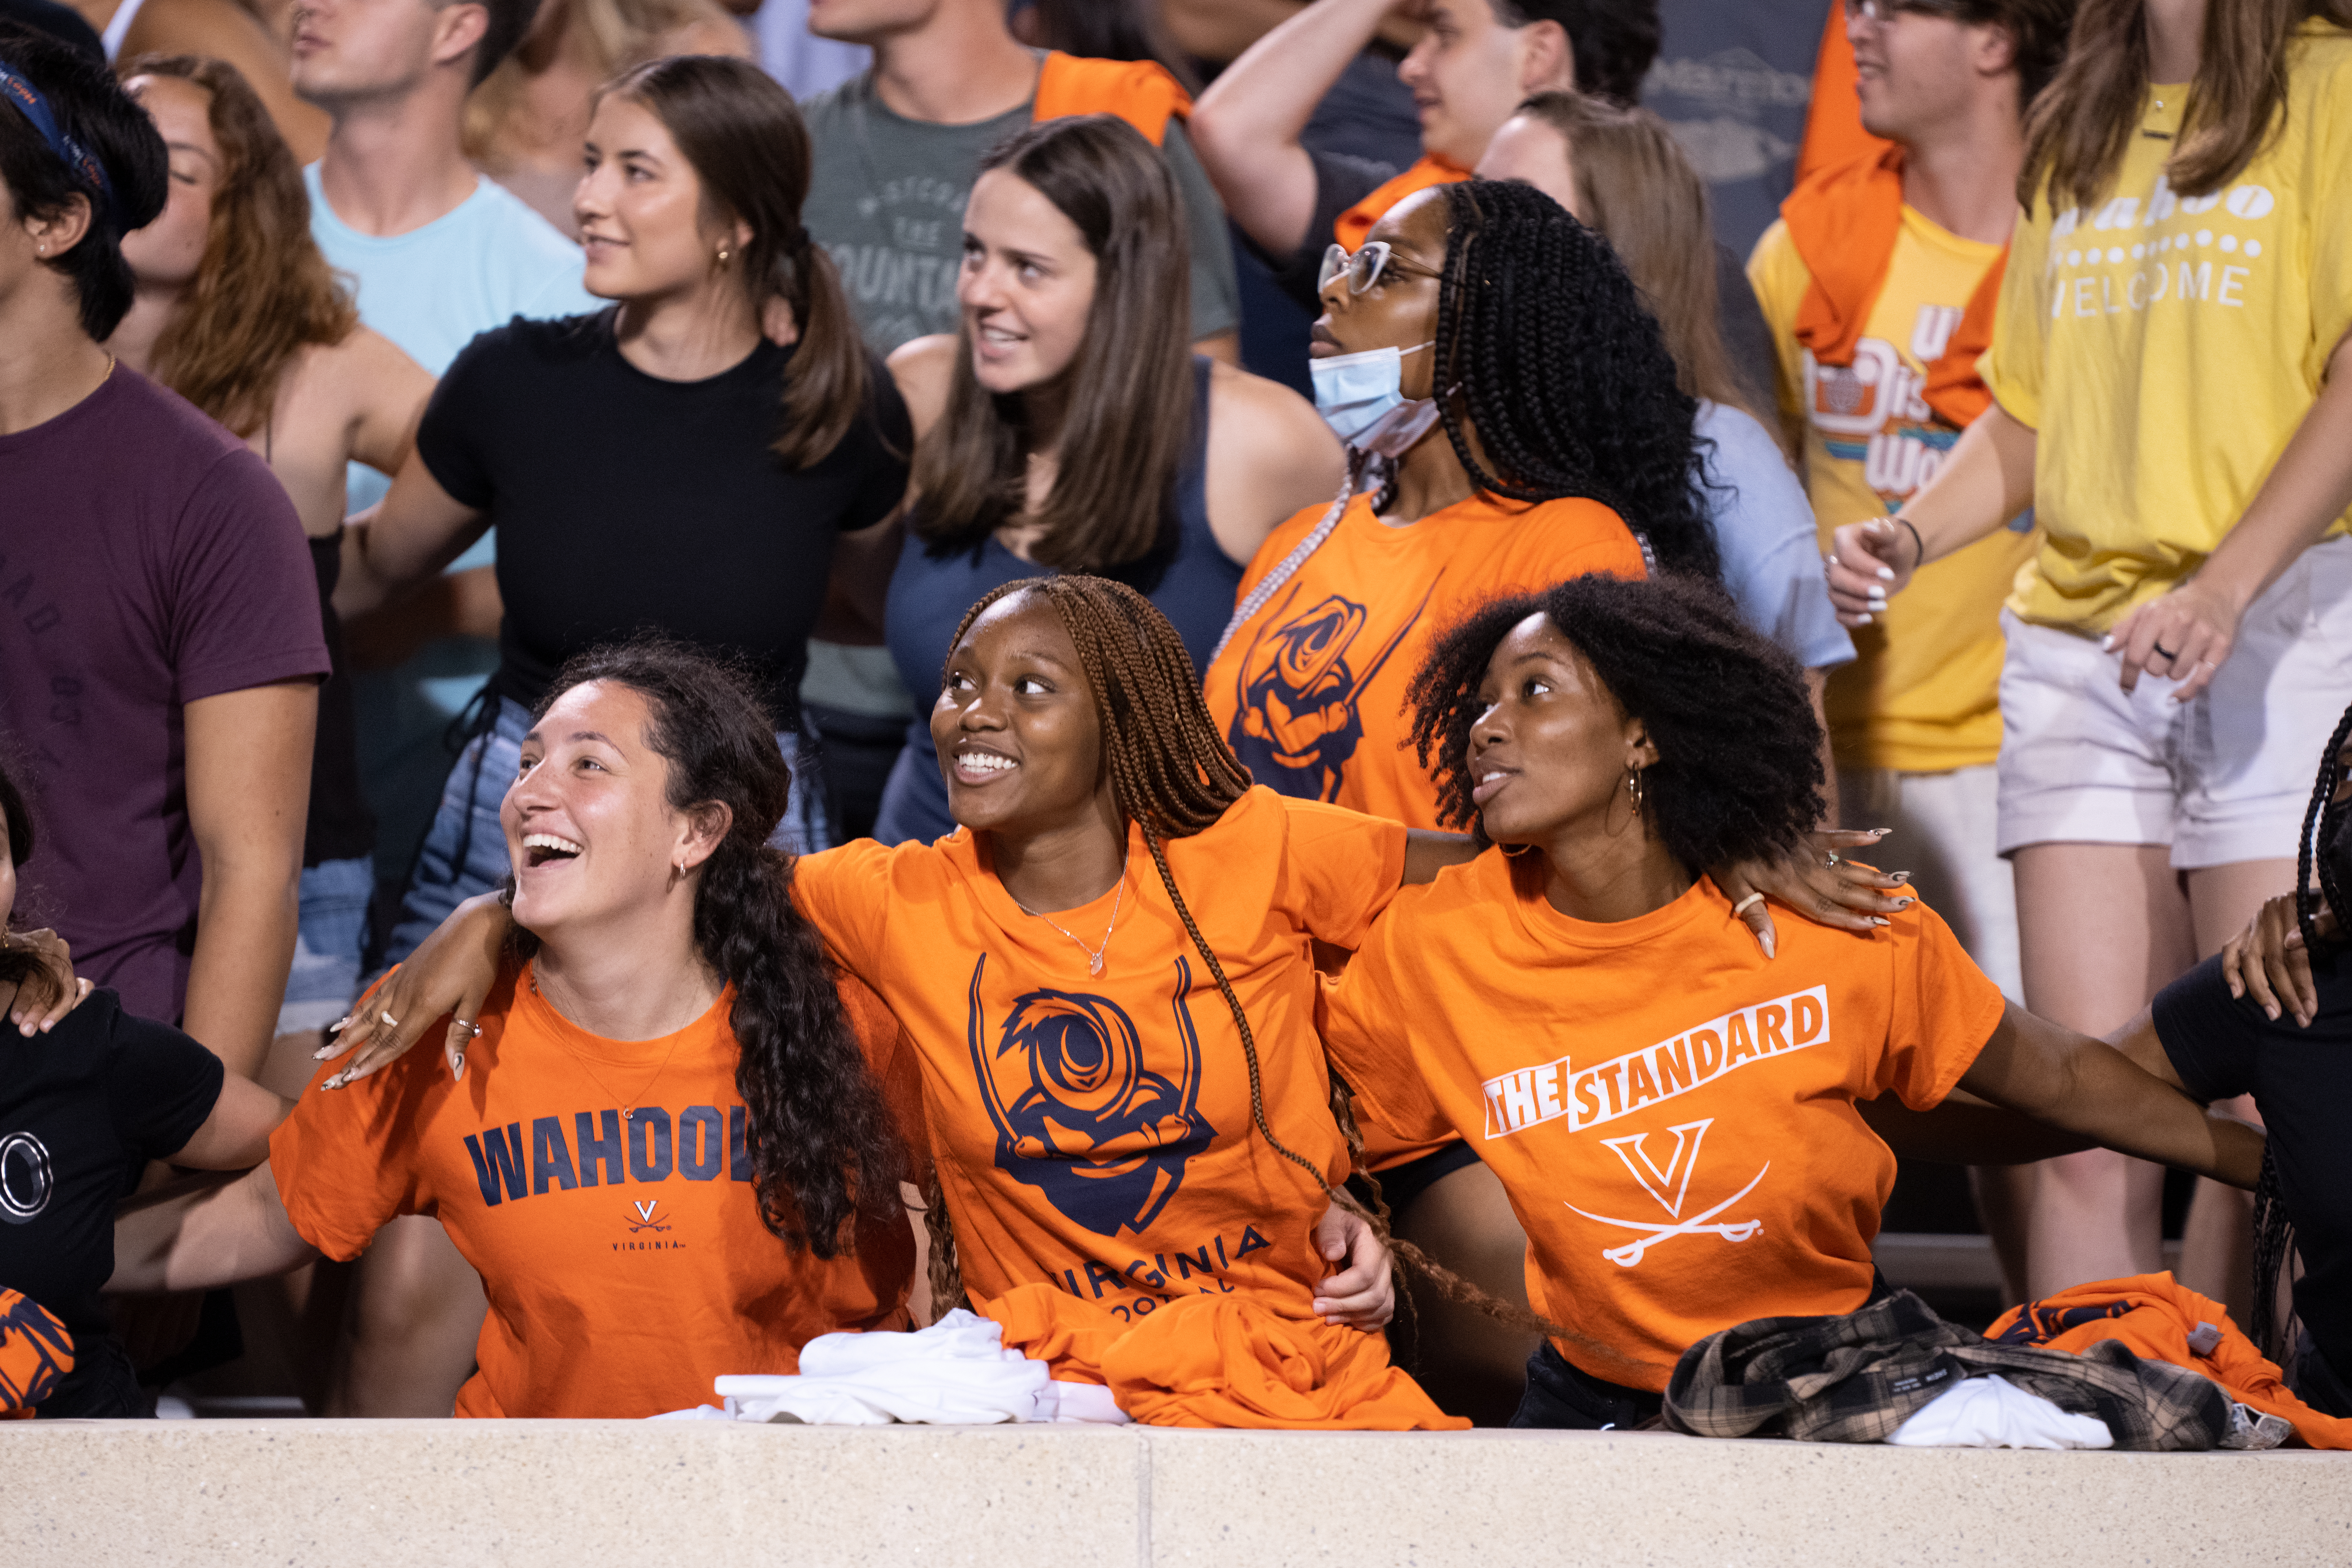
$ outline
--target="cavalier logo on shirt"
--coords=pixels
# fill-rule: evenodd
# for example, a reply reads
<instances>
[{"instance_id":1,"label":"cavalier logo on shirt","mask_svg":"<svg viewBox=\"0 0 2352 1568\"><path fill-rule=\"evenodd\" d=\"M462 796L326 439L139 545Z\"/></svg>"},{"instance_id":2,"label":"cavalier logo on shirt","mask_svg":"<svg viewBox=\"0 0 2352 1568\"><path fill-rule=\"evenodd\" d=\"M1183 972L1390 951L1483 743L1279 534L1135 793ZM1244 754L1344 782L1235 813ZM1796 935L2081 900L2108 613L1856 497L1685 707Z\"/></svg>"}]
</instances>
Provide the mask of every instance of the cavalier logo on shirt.
<instances>
[{"instance_id":1,"label":"cavalier logo on shirt","mask_svg":"<svg viewBox=\"0 0 2352 1568\"><path fill-rule=\"evenodd\" d=\"M1573 1204L1564 1205L1583 1217L1635 1233L1634 1239L1603 1249L1601 1257L1623 1268L1638 1266L1652 1247L1681 1236L1713 1235L1733 1244L1750 1240L1762 1229L1760 1219L1719 1221L1717 1217L1748 1195L1769 1170L1769 1161L1743 1188L1686 1219L1682 1216L1705 1138L1715 1119L1707 1118L1669 1128L1674 1143L1662 1166L1649 1149L1649 1132L1601 1140L1629 1171L1638 1186L1665 1212L1667 1224L1596 1215Z\"/></svg>"},{"instance_id":2,"label":"cavalier logo on shirt","mask_svg":"<svg viewBox=\"0 0 2352 1568\"><path fill-rule=\"evenodd\" d=\"M1189 1158L1206 1149L1216 1130L1198 1111L1202 1051L1185 1002L1191 972L1186 959L1176 959L1173 1013L1181 1050L1179 1078L1146 1068L1141 1037L1129 1015L1107 996L1047 989L1032 990L1016 998L991 1044L981 989L987 956L975 963L969 991L968 1041L975 1075L997 1132L995 1164L1016 1181L1036 1187L1063 1215L1099 1236L1146 1230L1180 1189Z\"/></svg>"},{"instance_id":3,"label":"cavalier logo on shirt","mask_svg":"<svg viewBox=\"0 0 2352 1568\"><path fill-rule=\"evenodd\" d=\"M1334 595L1254 637L1243 658L1236 692L1237 709L1227 740L1256 782L1289 797L1336 801L1345 768L1363 735L1358 707L1364 689L1388 661L1416 622L1435 590L1433 586L1386 642L1365 655L1360 668L1349 659L1369 619L1366 606Z\"/></svg>"}]
</instances>

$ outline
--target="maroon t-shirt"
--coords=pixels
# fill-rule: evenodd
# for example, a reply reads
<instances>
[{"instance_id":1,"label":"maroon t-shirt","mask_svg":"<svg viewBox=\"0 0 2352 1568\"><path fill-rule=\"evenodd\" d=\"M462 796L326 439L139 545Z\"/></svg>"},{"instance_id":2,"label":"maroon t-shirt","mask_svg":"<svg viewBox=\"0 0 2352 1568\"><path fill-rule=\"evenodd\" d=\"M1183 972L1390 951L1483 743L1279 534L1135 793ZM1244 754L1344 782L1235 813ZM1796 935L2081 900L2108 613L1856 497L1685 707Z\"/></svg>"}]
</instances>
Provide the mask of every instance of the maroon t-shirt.
<instances>
[{"instance_id":1,"label":"maroon t-shirt","mask_svg":"<svg viewBox=\"0 0 2352 1568\"><path fill-rule=\"evenodd\" d=\"M316 584L298 513L263 460L180 397L119 364L100 389L56 419L0 439L0 740L36 820L37 851L20 873L19 912L54 924L72 944L78 973L117 990L130 1012L168 1021L181 1016L195 929L202 871L186 810L183 705L213 695L329 671Z\"/></svg>"}]
</instances>

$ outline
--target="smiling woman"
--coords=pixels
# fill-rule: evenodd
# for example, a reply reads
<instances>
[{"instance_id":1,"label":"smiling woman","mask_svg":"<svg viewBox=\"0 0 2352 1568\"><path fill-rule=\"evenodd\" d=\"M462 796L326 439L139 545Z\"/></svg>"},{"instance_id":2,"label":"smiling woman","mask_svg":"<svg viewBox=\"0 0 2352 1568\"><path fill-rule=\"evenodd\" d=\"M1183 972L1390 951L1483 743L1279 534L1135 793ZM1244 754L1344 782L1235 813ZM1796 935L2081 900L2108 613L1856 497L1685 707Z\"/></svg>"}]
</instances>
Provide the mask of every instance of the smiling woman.
<instances>
[{"instance_id":1,"label":"smiling woman","mask_svg":"<svg viewBox=\"0 0 2352 1568\"><path fill-rule=\"evenodd\" d=\"M1157 152L1133 128L1108 115L1057 119L1021 132L984 160L965 210L960 333L910 342L890 359L914 416L919 441L908 541L890 580L885 634L908 689L934 689L955 618L985 593L1043 569L1093 573L1143 593L1173 623L1197 670L1204 662L1230 611L1244 564L1279 520L1331 490L1342 475L1338 447L1306 401L1286 388L1190 353L1185 345L1187 244L1175 186ZM928 732L918 718L886 792L877 835L886 842L934 838L953 827Z\"/></svg>"},{"instance_id":2,"label":"smiling woman","mask_svg":"<svg viewBox=\"0 0 2352 1568\"><path fill-rule=\"evenodd\" d=\"M497 885L509 868L495 811L529 714L566 658L649 626L751 660L775 731L794 761L795 797L783 821L794 848L820 848L830 837L801 737L797 689L839 535L885 520L904 491L908 439L901 402L859 342L830 261L799 221L810 172L808 136L788 95L746 61L688 56L640 67L611 83L597 100L574 202L587 254L585 286L617 304L596 316L513 323L478 337L444 376L417 433L416 448L376 516L349 532L336 605L349 614L434 574L494 523L498 526L502 654L478 734L455 768L405 897L389 955L397 960L457 902Z\"/></svg>"},{"instance_id":3,"label":"smiling woman","mask_svg":"<svg viewBox=\"0 0 2352 1568\"><path fill-rule=\"evenodd\" d=\"M449 1034L460 1085L425 1055L339 1092L310 1092L270 1143L268 1162L229 1187L142 1211L119 1226L114 1289L184 1289L282 1271L316 1256L356 1258L394 1215L435 1213L483 1281L491 1305L457 1415L644 1416L703 1402L719 1373L794 1371L800 1344L823 1331L902 1325L914 1250L897 1193L910 1103L894 1116L881 1087L893 1081L910 1102L912 1065L894 1054L897 1028L869 992L833 973L814 932L784 895L789 858L768 844L792 788L754 689L739 672L670 644L643 643L583 655L559 675L524 737L522 769L500 804L516 928L488 985Z\"/></svg>"}]
</instances>

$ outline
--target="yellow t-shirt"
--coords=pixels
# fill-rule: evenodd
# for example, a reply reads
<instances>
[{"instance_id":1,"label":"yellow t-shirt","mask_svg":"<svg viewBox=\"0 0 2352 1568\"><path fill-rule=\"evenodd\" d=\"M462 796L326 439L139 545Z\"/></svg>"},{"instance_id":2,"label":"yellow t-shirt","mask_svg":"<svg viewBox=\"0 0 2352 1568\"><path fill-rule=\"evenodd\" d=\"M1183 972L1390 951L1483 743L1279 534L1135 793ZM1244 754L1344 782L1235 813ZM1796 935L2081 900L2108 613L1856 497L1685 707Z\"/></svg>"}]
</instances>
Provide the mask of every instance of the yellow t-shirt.
<instances>
[{"instance_id":1,"label":"yellow t-shirt","mask_svg":"<svg viewBox=\"0 0 2352 1568\"><path fill-rule=\"evenodd\" d=\"M1934 474L1960 433L1935 414L1921 396L1927 365L1941 355L2000 247L1955 236L1907 205L1885 276L1851 366L1819 366L1793 332L1811 277L1782 222L1776 222L1759 240L1748 270L1778 348L1780 403L1785 419L1802 423L1808 488L1825 551L1837 527L1892 513ZM2001 738L1997 687L2004 651L1998 611L2035 546L2029 524L2002 531L1928 566L1873 625L1852 631L1858 658L1829 676L1826 708L1837 756L1850 765L1931 773L1994 763Z\"/></svg>"},{"instance_id":2,"label":"yellow t-shirt","mask_svg":"<svg viewBox=\"0 0 2352 1568\"><path fill-rule=\"evenodd\" d=\"M2094 209L2054 212L2046 199L2019 222L1983 377L2001 406L2022 423L2050 434L2038 444L2034 491L2044 542L2010 605L2030 621L2095 635L2193 572L2235 523L2315 399L2325 364L2352 322L2352 34L2311 21L2290 47L2284 123L2240 174L2206 196L2180 197L2162 174L2189 97L2184 86L2152 87L2109 198Z\"/></svg>"}]
</instances>

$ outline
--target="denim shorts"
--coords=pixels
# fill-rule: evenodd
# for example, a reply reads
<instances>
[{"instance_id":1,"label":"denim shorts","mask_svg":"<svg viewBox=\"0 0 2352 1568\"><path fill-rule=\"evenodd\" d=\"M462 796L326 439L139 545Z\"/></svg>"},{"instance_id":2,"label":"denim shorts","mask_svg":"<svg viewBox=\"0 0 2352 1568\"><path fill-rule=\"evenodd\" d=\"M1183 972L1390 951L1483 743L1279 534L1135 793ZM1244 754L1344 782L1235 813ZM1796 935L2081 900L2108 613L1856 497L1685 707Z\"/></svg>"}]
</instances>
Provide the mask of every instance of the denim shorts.
<instances>
[{"instance_id":1,"label":"denim shorts","mask_svg":"<svg viewBox=\"0 0 2352 1568\"><path fill-rule=\"evenodd\" d=\"M404 890L401 910L378 971L403 962L461 902L501 887L511 872L499 814L504 796L520 771L520 747L531 724L530 710L510 699L498 698L492 727L469 742L452 767L436 812ZM776 741L793 773L789 805L770 843L793 853L811 853L831 847L830 826L814 739L779 732Z\"/></svg>"},{"instance_id":2,"label":"denim shorts","mask_svg":"<svg viewBox=\"0 0 2352 1568\"><path fill-rule=\"evenodd\" d=\"M371 858L325 861L300 871L297 944L276 1028L279 1034L323 1027L343 1015L359 993L368 910L374 889L374 869Z\"/></svg>"}]
</instances>

